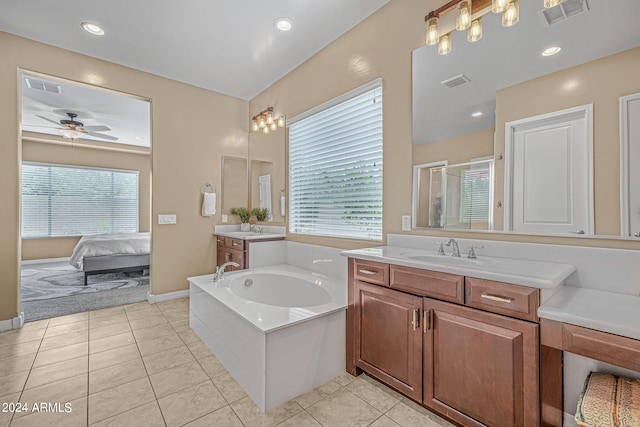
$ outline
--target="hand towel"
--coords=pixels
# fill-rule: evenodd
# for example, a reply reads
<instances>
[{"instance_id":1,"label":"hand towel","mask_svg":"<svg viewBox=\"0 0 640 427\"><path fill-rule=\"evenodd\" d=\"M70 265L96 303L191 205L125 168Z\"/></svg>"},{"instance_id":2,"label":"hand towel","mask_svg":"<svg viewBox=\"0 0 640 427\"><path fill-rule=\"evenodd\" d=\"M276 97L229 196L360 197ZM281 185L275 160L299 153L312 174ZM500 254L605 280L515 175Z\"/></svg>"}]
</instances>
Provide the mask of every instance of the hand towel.
<instances>
[{"instance_id":1,"label":"hand towel","mask_svg":"<svg viewBox=\"0 0 640 427\"><path fill-rule=\"evenodd\" d=\"M212 216L216 214L216 193L209 193L205 192L204 195L202 207L202 216L209 217L207 216Z\"/></svg>"}]
</instances>

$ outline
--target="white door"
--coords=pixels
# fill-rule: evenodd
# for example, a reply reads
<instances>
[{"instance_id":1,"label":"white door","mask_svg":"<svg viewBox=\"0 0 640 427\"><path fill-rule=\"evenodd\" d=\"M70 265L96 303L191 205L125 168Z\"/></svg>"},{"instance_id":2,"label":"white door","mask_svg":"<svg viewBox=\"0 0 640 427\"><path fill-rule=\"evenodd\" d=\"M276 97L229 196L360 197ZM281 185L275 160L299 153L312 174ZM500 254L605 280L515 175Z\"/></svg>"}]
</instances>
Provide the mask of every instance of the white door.
<instances>
[{"instance_id":1,"label":"white door","mask_svg":"<svg viewBox=\"0 0 640 427\"><path fill-rule=\"evenodd\" d=\"M621 118L620 122L621 126L621 212L622 236L640 237L640 94L621 97Z\"/></svg>"},{"instance_id":2,"label":"white door","mask_svg":"<svg viewBox=\"0 0 640 427\"><path fill-rule=\"evenodd\" d=\"M592 106L588 105L507 123L506 125L505 170L505 229L526 233L561 234L593 234L593 185L592 162Z\"/></svg>"}]
</instances>

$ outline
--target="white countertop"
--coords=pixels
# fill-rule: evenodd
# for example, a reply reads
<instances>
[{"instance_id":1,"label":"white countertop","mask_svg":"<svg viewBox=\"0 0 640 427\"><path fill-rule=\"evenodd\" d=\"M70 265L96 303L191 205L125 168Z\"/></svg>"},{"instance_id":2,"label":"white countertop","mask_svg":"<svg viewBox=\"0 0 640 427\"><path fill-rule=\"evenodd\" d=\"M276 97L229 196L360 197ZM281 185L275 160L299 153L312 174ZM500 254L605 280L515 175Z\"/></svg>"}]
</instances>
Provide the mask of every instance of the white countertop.
<instances>
[{"instance_id":1,"label":"white countertop","mask_svg":"<svg viewBox=\"0 0 640 427\"><path fill-rule=\"evenodd\" d=\"M540 318L558 321L640 340L640 296L627 295L570 286L564 286L537 310Z\"/></svg>"},{"instance_id":2,"label":"white countertop","mask_svg":"<svg viewBox=\"0 0 640 427\"><path fill-rule=\"evenodd\" d=\"M287 234L279 233L274 233L266 232L258 233L250 231L249 232L235 231L220 231L214 233L215 235L234 238L244 240L257 240L279 238L285 238Z\"/></svg>"},{"instance_id":3,"label":"white countertop","mask_svg":"<svg viewBox=\"0 0 640 427\"><path fill-rule=\"evenodd\" d=\"M314 273L297 267L282 264L273 266L253 268L249 270L239 270L226 273L222 282L214 282L212 274L188 278L189 282L218 300L247 320L259 330L265 333L274 331L282 327L331 313L340 310L347 309L347 289L345 280ZM326 290L331 296L331 302L322 305L306 307L283 307L259 303L241 298L232 292L228 283L234 276L247 275L248 279L252 273L261 273L264 272L279 273L301 278L303 280L312 281L316 285Z\"/></svg>"},{"instance_id":4,"label":"white countertop","mask_svg":"<svg viewBox=\"0 0 640 427\"><path fill-rule=\"evenodd\" d=\"M479 278L493 280L539 288L554 288L563 283L566 278L576 270L575 265L534 261L506 258L478 256L476 260L468 259L463 255L459 258L453 258L449 255L437 255L435 251L421 251L416 249L391 246L376 247L345 251L341 252L343 256L372 261L387 263Z\"/></svg>"}]
</instances>

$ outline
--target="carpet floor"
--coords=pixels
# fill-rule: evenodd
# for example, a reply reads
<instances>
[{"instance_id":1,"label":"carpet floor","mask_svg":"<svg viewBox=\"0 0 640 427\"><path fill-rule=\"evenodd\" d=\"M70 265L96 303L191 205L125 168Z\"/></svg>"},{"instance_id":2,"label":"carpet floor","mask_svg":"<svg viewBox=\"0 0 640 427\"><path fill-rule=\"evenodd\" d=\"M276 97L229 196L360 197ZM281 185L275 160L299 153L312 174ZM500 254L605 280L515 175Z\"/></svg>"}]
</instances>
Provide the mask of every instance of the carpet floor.
<instances>
[{"instance_id":1,"label":"carpet floor","mask_svg":"<svg viewBox=\"0 0 640 427\"><path fill-rule=\"evenodd\" d=\"M84 287L84 274L65 262L43 264L31 264L21 267L21 309L25 314L25 321L31 321L122 305L146 300L149 289L149 282L148 269L144 275L140 272L126 273L111 273L102 275L90 276L88 285Z\"/></svg>"}]
</instances>

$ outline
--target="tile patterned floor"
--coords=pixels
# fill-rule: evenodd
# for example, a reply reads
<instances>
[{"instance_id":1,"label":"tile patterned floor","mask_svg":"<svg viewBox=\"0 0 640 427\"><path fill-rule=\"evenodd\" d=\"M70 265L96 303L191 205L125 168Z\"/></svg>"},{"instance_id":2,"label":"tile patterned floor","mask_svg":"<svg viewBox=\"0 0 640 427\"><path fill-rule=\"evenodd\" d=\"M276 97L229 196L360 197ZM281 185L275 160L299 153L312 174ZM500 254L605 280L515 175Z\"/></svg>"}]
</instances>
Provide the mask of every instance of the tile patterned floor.
<instances>
[{"instance_id":1,"label":"tile patterned floor","mask_svg":"<svg viewBox=\"0 0 640 427\"><path fill-rule=\"evenodd\" d=\"M0 333L0 427L79 426L130 426L134 427L177 426L201 427L306 426L439 427L452 425L365 375L355 378L345 373L310 392L263 414L188 325L188 298L153 304L144 302L28 323L21 329ZM34 412L33 404L40 403L61 403L59 408ZM11 413L9 405L17 402L26 403L29 411Z\"/></svg>"}]
</instances>

